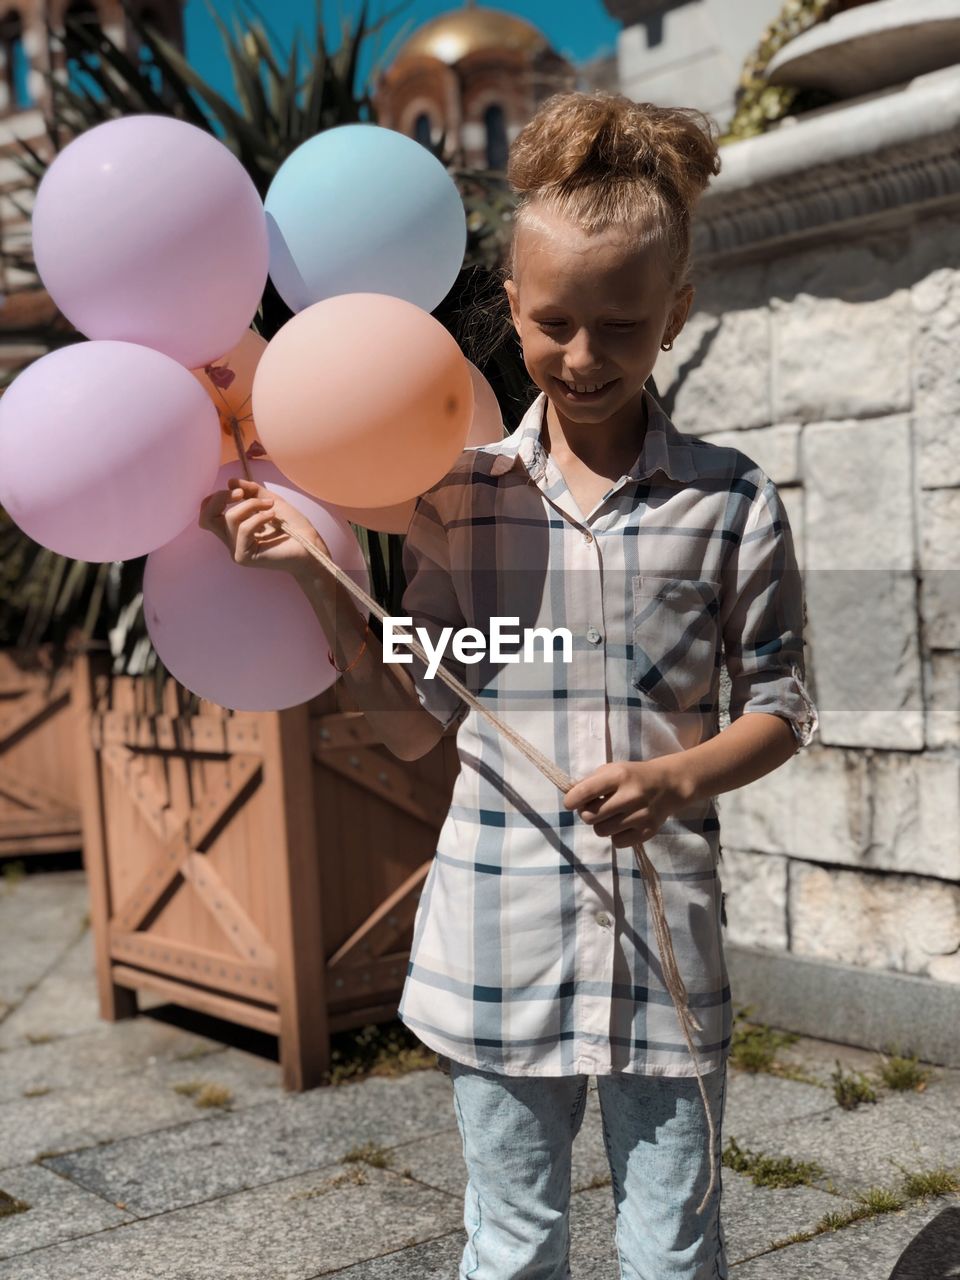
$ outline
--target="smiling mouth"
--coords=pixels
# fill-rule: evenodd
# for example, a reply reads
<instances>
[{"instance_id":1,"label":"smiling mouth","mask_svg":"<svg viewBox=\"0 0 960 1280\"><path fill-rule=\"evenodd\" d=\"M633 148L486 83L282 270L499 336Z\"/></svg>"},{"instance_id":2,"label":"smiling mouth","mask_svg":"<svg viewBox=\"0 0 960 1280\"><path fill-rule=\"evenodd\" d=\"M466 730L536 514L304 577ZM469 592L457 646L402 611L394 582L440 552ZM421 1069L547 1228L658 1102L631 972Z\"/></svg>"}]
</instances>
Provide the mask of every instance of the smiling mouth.
<instances>
[{"instance_id":1,"label":"smiling mouth","mask_svg":"<svg viewBox=\"0 0 960 1280\"><path fill-rule=\"evenodd\" d=\"M588 401L599 398L612 386L619 380L614 379L601 384L592 383L578 384L576 385L594 388L588 391L580 391L562 379L556 378L555 380L564 391L569 399L577 401Z\"/></svg>"}]
</instances>

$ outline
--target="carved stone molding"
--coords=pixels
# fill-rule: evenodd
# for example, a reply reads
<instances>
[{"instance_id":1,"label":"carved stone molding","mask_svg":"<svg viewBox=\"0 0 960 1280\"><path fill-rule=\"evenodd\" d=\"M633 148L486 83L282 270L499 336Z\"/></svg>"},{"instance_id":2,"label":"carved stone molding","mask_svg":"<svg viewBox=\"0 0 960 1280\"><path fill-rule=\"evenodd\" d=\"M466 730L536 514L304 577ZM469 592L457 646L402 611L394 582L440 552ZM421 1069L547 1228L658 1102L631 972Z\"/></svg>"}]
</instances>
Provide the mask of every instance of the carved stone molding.
<instances>
[{"instance_id":1,"label":"carved stone molding","mask_svg":"<svg viewBox=\"0 0 960 1280\"><path fill-rule=\"evenodd\" d=\"M721 189L704 200L694 226L694 251L699 263L732 253L769 248L777 242L810 239L839 232L845 225L901 211L906 215L924 206L960 196L960 128L949 132L853 159L848 158L724 193Z\"/></svg>"}]
</instances>

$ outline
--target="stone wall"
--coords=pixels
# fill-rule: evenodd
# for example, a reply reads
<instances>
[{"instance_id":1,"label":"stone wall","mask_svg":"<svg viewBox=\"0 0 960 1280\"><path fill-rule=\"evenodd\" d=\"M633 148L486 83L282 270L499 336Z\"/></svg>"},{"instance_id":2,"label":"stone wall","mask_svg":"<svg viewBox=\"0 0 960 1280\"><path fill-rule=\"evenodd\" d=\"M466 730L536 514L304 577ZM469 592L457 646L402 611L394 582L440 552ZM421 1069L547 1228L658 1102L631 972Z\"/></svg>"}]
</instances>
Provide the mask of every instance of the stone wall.
<instances>
[{"instance_id":1,"label":"stone wall","mask_svg":"<svg viewBox=\"0 0 960 1280\"><path fill-rule=\"evenodd\" d=\"M772 161L775 136L737 144L723 151L729 177L702 206L696 311L655 375L667 407L680 429L739 448L769 473L784 497L804 577L807 612L807 675L822 720L818 737L780 770L718 800L729 941L772 951L960 983L960 225L960 171L945 173L938 157L960 154L960 73L952 81L953 113L941 111L948 77L912 85L918 136L912 145L879 149L867 109L889 111L889 101L837 109L827 118L781 131L779 156ZM857 165L830 154L830 128L849 150L850 129L863 128L865 159ZM815 126L824 137L819 153L801 133ZM776 210L785 203L792 211L789 237ZM791 174L787 145L795 149L799 168Z\"/></svg>"}]
</instances>

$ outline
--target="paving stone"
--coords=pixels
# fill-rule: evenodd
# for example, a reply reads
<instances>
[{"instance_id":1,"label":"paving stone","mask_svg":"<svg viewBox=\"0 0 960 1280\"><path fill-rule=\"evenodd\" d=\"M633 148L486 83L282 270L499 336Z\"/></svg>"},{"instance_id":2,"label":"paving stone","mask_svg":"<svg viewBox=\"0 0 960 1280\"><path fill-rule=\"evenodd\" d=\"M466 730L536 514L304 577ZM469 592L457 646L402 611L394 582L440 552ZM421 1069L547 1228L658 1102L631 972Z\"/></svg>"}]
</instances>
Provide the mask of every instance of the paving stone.
<instances>
[{"instance_id":1,"label":"paving stone","mask_svg":"<svg viewBox=\"0 0 960 1280\"><path fill-rule=\"evenodd\" d=\"M396 1250L456 1230L462 1216L458 1201L381 1170L364 1169L364 1184L329 1185L344 1169L336 1169L332 1175L304 1174L186 1209L163 1214L66 1244L37 1250L0 1264L0 1280L112 1280L273 1280L308 1280Z\"/></svg>"},{"instance_id":2,"label":"paving stone","mask_svg":"<svg viewBox=\"0 0 960 1280\"><path fill-rule=\"evenodd\" d=\"M106 1076L139 1073L156 1062L177 1060L180 1055L204 1055L190 1059L203 1063L209 1055L224 1053L223 1043L147 1018L139 1017L114 1023L102 1021L96 1029L43 1043L14 1045L0 1053L0 1103L17 1099L29 1088L74 1089L78 1081L93 1080L102 1081Z\"/></svg>"},{"instance_id":3,"label":"paving stone","mask_svg":"<svg viewBox=\"0 0 960 1280\"><path fill-rule=\"evenodd\" d=\"M752 1134L745 1131L743 1140L770 1155L789 1155L797 1160L817 1160L838 1189L848 1194L878 1186L898 1189L903 1176L901 1168L911 1172L931 1169L943 1164L954 1166L960 1164L960 1113L954 1108L948 1112L943 1098L931 1106L926 1094L882 1095L876 1104L862 1104L850 1112L834 1106L831 1110L783 1124L779 1129L768 1125ZM731 1129L740 1142L740 1130Z\"/></svg>"},{"instance_id":4,"label":"paving stone","mask_svg":"<svg viewBox=\"0 0 960 1280\"><path fill-rule=\"evenodd\" d=\"M0 969L0 1001L14 1009L84 931L84 918L89 908L85 874L82 870L30 874L15 882L0 886L0 936L3 940L3 963Z\"/></svg>"},{"instance_id":5,"label":"paving stone","mask_svg":"<svg viewBox=\"0 0 960 1280\"><path fill-rule=\"evenodd\" d=\"M133 1219L132 1215L41 1166L28 1165L5 1170L0 1175L0 1189L30 1206L28 1210L0 1218L0 1258L7 1258L31 1250L91 1234Z\"/></svg>"},{"instance_id":6,"label":"paving stone","mask_svg":"<svg viewBox=\"0 0 960 1280\"><path fill-rule=\"evenodd\" d=\"M767 1133L776 1134L789 1124L837 1108L832 1092L811 1084L777 1077L768 1073L752 1073L729 1067L723 1127L724 1144L729 1136L734 1136L741 1145L761 1141Z\"/></svg>"},{"instance_id":7,"label":"paving stone","mask_svg":"<svg viewBox=\"0 0 960 1280\"><path fill-rule=\"evenodd\" d=\"M104 1024L99 1012L94 965L93 932L89 928L75 941L65 948L61 942L60 955L56 957L51 949L52 965L39 984L23 994L0 1025L0 1049L30 1043L30 1036L44 1036L55 1038L92 1030ZM4 956L13 948L4 937Z\"/></svg>"},{"instance_id":8,"label":"paving stone","mask_svg":"<svg viewBox=\"0 0 960 1280\"><path fill-rule=\"evenodd\" d=\"M722 1174L721 1219L725 1238L728 1263L732 1265L768 1249L773 1242L800 1231L812 1230L825 1214L850 1207L852 1201L811 1186L783 1188L757 1187L749 1176L724 1168Z\"/></svg>"},{"instance_id":9,"label":"paving stone","mask_svg":"<svg viewBox=\"0 0 960 1280\"><path fill-rule=\"evenodd\" d=\"M113 1201L122 1201L138 1216L164 1212L336 1163L353 1148L371 1142L389 1148L416 1135L426 1135L448 1126L449 1082L437 1072L426 1071L395 1079L372 1079L357 1085L317 1089L232 1114L222 1114L47 1160L48 1166ZM187 1099L181 1099L196 1114L200 1114Z\"/></svg>"},{"instance_id":10,"label":"paving stone","mask_svg":"<svg viewBox=\"0 0 960 1280\"><path fill-rule=\"evenodd\" d=\"M908 1209L855 1223L839 1231L823 1233L810 1241L791 1245L744 1262L732 1269L731 1280L802 1280L886 1280L903 1250L914 1236L945 1206L941 1199Z\"/></svg>"}]
</instances>

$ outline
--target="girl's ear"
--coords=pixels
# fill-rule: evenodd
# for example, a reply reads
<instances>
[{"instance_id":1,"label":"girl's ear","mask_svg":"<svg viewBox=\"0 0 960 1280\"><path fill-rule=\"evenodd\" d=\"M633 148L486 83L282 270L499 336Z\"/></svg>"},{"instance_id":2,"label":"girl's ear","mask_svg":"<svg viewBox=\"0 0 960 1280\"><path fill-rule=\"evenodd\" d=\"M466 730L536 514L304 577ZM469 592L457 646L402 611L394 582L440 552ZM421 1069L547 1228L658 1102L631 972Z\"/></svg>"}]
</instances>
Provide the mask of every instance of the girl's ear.
<instances>
[{"instance_id":1,"label":"girl's ear","mask_svg":"<svg viewBox=\"0 0 960 1280\"><path fill-rule=\"evenodd\" d=\"M514 327L518 336L522 340L522 336L520 320L519 293L516 284L513 279L508 278L504 282L504 288L508 298Z\"/></svg>"},{"instance_id":2,"label":"girl's ear","mask_svg":"<svg viewBox=\"0 0 960 1280\"><path fill-rule=\"evenodd\" d=\"M668 318L664 338L672 342L683 329L691 309L695 294L694 286L686 284L678 293Z\"/></svg>"}]
</instances>

